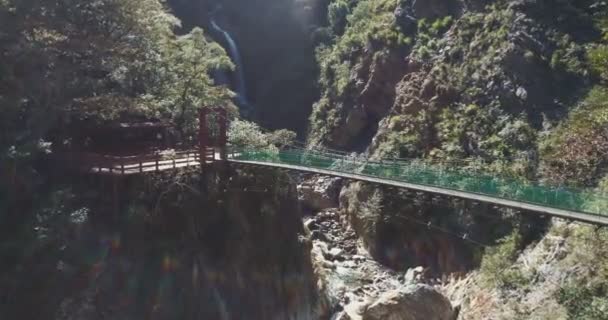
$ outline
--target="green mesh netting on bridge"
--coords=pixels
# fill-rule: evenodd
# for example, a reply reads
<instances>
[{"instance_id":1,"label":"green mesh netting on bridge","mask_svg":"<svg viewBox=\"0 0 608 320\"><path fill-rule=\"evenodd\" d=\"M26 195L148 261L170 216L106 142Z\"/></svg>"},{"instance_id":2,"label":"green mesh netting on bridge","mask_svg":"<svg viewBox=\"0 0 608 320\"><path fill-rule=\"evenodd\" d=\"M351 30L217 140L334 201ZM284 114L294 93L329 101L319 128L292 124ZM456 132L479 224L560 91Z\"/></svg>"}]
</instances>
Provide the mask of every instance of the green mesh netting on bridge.
<instances>
[{"instance_id":1,"label":"green mesh netting on bridge","mask_svg":"<svg viewBox=\"0 0 608 320\"><path fill-rule=\"evenodd\" d=\"M339 154L302 150L292 150L270 151L240 149L234 153L234 160L251 161L292 165L367 176L378 178L477 194L498 198L548 207L597 215L608 215L608 197L590 191L556 187L492 176L485 174L476 174L466 173L456 169L450 169L442 166L430 165L415 161L367 161Z\"/></svg>"}]
</instances>

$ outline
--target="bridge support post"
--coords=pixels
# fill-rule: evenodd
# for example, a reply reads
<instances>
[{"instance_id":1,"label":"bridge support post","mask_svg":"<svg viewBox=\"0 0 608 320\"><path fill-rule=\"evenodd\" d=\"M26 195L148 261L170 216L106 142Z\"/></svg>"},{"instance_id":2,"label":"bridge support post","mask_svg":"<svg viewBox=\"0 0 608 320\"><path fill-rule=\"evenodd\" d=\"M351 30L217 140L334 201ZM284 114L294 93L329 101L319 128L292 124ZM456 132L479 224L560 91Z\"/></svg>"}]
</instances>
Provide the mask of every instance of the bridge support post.
<instances>
[{"instance_id":1,"label":"bridge support post","mask_svg":"<svg viewBox=\"0 0 608 320\"><path fill-rule=\"evenodd\" d=\"M199 160L201 168L205 165L206 157L206 152L208 145L209 131L207 125L207 120L208 108L201 108L199 111Z\"/></svg>"},{"instance_id":2,"label":"bridge support post","mask_svg":"<svg viewBox=\"0 0 608 320\"><path fill-rule=\"evenodd\" d=\"M226 109L221 107L216 108L216 112L218 123L219 130L218 131L218 138L219 156L219 160L223 161L227 160L227 152L226 148L227 144L227 124L228 122Z\"/></svg>"}]
</instances>

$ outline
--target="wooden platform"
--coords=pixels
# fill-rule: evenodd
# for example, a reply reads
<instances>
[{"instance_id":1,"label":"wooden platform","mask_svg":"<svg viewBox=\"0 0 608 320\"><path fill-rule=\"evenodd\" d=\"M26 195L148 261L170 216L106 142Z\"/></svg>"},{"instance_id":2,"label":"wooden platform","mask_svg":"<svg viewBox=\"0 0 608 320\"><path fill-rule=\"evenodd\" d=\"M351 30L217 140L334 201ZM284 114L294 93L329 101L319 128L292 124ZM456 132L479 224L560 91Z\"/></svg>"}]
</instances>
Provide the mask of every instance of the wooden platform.
<instances>
[{"instance_id":1,"label":"wooden platform","mask_svg":"<svg viewBox=\"0 0 608 320\"><path fill-rule=\"evenodd\" d=\"M92 174L115 175L130 175L179 169L179 168L198 167L201 163L201 157L198 150L187 150L183 151L166 151L150 154L131 156L117 156L92 153L76 152L64 155L65 160L71 168L78 171ZM213 148L209 148L205 153L203 163L210 164L217 160L217 153Z\"/></svg>"}]
</instances>

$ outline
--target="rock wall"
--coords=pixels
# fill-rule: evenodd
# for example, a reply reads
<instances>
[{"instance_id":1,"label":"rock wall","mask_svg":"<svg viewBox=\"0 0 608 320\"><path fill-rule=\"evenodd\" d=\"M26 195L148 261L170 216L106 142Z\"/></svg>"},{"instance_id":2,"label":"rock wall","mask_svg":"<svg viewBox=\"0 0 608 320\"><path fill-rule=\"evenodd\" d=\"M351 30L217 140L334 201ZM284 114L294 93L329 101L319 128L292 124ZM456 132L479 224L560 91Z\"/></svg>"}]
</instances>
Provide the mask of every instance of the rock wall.
<instances>
[{"instance_id":1,"label":"rock wall","mask_svg":"<svg viewBox=\"0 0 608 320\"><path fill-rule=\"evenodd\" d=\"M347 185L342 191L340 197L340 213L361 239L364 246L377 261L395 270L404 270L422 265L429 276L438 277L453 273L463 274L478 266L484 245L490 245L516 229L529 238L547 223L546 219L532 214L527 214L510 210L502 210L488 205L416 192L386 188L356 182Z\"/></svg>"},{"instance_id":2,"label":"rock wall","mask_svg":"<svg viewBox=\"0 0 608 320\"><path fill-rule=\"evenodd\" d=\"M311 119L309 147L320 146L358 152L369 158L416 158L420 161L436 162L471 173L478 172L531 179L543 178L539 168L539 147L544 133L565 118L569 109L597 82L585 62L585 44L597 40L601 33L591 22L602 8L596 1L562 2L557 1L386 1L381 3L361 0L342 5L335 0L329 10L336 16L344 14L346 27L341 30L330 23L333 38L319 46L321 98L315 105ZM526 238L532 237L531 225L547 225L547 220L475 203L369 186L359 183L346 183L340 195L340 213L348 220L372 256L384 264L397 269L422 265L437 273L465 272L479 265L483 245L491 245L514 229L522 230Z\"/></svg>"},{"instance_id":3,"label":"rock wall","mask_svg":"<svg viewBox=\"0 0 608 320\"><path fill-rule=\"evenodd\" d=\"M322 22L326 1L320 0L294 1L270 0L227 0L223 1L211 0L196 1L192 0L170 0L177 16L184 21L185 28L199 26L210 31L208 14L221 3L221 9L214 16L219 25L230 33L235 40L241 52L246 83L249 91L249 100L255 111L252 118L268 129L291 129L303 137L308 126L307 122L314 100L318 98L316 83L317 69L314 56L313 29ZM210 36L218 37L209 31Z\"/></svg>"},{"instance_id":4,"label":"rock wall","mask_svg":"<svg viewBox=\"0 0 608 320\"><path fill-rule=\"evenodd\" d=\"M445 297L435 288L422 284L428 280L422 267L401 270L388 268L374 259L364 247L351 226L340 215L336 207L317 212L314 216L305 218L305 228L310 232L313 245L311 253L312 263L318 283L320 301L325 318L345 320L377 319L412 320L432 319L443 320L454 320L458 312Z\"/></svg>"},{"instance_id":5,"label":"rock wall","mask_svg":"<svg viewBox=\"0 0 608 320\"><path fill-rule=\"evenodd\" d=\"M77 197L62 198L57 216L65 215L75 220L67 225L58 224L52 233L58 238L37 251L37 261L0 277L0 285L9 300L0 302L0 313L11 319L183 319L318 319L318 296L310 258L311 243L305 236L300 217L295 188L286 177L269 172L240 171L217 176L208 176L206 185L201 181L199 172L183 173L177 176L159 176L143 180L136 178L125 181L122 208L115 219L111 218L112 206L101 200L99 184L75 190ZM71 211L72 207L84 206L79 210ZM28 283L28 287L20 287L18 283Z\"/></svg>"},{"instance_id":6,"label":"rock wall","mask_svg":"<svg viewBox=\"0 0 608 320\"><path fill-rule=\"evenodd\" d=\"M441 289L460 309L459 319L474 320L488 319L488 314L497 319L601 319L606 317L606 305L608 301L605 295L606 273L603 271L608 262L606 247L608 236L606 232L593 226L554 219L551 229L537 242L533 243L519 254L507 261L501 272L489 274L483 269L473 272L465 277L449 282Z\"/></svg>"},{"instance_id":7,"label":"rock wall","mask_svg":"<svg viewBox=\"0 0 608 320\"><path fill-rule=\"evenodd\" d=\"M311 120L310 145L320 144L344 150L366 151L381 156L408 157L461 157L471 156L489 158L514 157L519 154L534 153L536 146L534 132L563 117L568 103L573 103L588 90L594 80L585 64L583 43L599 37L599 32L589 23L600 8L589 1L572 4L551 5L545 1L391 1L392 6L371 8L368 17L361 14L351 17L351 23L343 34L336 34L336 40L322 47L329 52L320 57L322 80L322 97L316 105ZM448 128L449 113L466 118L487 117L487 122L480 122L478 128ZM362 31L374 32L358 44L349 30L357 28L357 23L373 24ZM381 30L374 31L374 18L388 21ZM500 147L487 139L497 134L505 145ZM351 6L350 12L356 12L366 1L360 1ZM546 17L552 16L565 22L559 25ZM401 44L392 38L394 33L400 34ZM468 105L474 105L482 110L466 110ZM507 131L521 135L516 138L507 135ZM379 32L387 32L387 39L380 38Z\"/></svg>"}]
</instances>

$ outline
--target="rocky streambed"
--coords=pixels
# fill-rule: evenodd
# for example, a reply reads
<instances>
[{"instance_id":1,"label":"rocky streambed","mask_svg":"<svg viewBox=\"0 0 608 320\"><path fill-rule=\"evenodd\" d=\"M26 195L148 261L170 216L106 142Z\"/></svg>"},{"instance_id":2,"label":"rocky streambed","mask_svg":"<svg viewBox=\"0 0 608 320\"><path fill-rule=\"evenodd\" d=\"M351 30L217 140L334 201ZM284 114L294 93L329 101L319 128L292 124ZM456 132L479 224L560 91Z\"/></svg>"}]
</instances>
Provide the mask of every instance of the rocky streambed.
<instances>
[{"instance_id":1,"label":"rocky streambed","mask_svg":"<svg viewBox=\"0 0 608 320\"><path fill-rule=\"evenodd\" d=\"M303 219L305 231L312 240L311 259L319 290L320 302L327 318L334 320L378 320L383 319L404 320L425 319L450 320L457 318L457 309L433 285L437 283L434 279L426 278L426 270L422 267L416 267L400 270L391 269L381 264L370 255L344 215L341 215L338 206L338 194L341 183L339 179L323 177L312 177L299 184L299 198L304 207L311 210Z\"/></svg>"}]
</instances>

